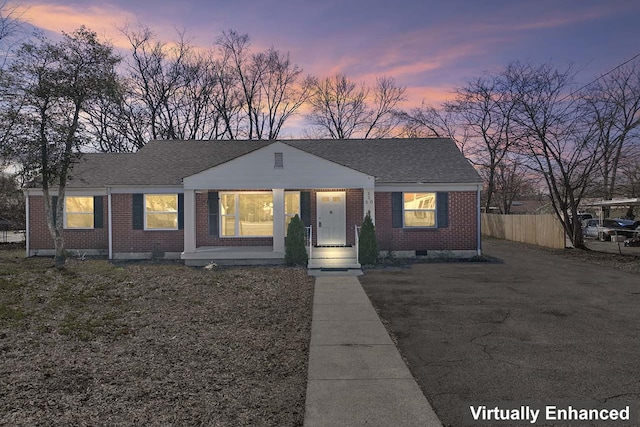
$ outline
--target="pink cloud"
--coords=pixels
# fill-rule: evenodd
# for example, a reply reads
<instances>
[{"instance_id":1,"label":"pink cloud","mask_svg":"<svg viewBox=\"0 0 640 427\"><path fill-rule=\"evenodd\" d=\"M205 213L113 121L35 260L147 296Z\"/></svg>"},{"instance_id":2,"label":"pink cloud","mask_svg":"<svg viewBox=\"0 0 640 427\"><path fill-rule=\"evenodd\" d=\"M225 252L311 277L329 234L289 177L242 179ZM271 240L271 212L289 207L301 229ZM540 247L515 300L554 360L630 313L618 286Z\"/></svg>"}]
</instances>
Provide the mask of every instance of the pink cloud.
<instances>
[{"instance_id":1,"label":"pink cloud","mask_svg":"<svg viewBox=\"0 0 640 427\"><path fill-rule=\"evenodd\" d=\"M55 33L66 32L71 32L83 25L111 41L115 46L126 47L127 43L123 36L117 31L116 27L122 27L128 22L136 22L136 16L126 11L107 4L99 6L93 5L81 8L49 3L20 3L24 10L23 18L30 24Z\"/></svg>"}]
</instances>

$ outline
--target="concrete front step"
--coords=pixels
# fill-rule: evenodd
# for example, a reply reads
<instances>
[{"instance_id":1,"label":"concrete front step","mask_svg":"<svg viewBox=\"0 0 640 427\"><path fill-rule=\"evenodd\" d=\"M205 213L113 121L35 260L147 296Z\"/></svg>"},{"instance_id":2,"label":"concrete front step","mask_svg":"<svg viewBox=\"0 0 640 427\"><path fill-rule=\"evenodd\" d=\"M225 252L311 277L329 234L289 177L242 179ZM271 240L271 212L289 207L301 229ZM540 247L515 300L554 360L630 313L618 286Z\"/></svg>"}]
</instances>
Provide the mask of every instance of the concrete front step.
<instances>
[{"instance_id":1,"label":"concrete front step","mask_svg":"<svg viewBox=\"0 0 640 427\"><path fill-rule=\"evenodd\" d=\"M314 259L309 260L308 267L310 269L326 268L357 269L361 268L361 266L356 260L356 258L334 258L318 259L314 258Z\"/></svg>"}]
</instances>

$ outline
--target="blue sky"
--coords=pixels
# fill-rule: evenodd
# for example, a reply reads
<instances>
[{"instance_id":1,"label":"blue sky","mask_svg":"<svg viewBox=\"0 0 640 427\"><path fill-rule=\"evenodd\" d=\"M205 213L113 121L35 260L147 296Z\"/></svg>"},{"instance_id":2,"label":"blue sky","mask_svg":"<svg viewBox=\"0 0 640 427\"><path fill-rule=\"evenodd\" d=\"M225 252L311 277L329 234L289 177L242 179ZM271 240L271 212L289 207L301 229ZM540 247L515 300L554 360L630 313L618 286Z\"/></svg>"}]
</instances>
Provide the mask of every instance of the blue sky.
<instances>
[{"instance_id":1,"label":"blue sky","mask_svg":"<svg viewBox=\"0 0 640 427\"><path fill-rule=\"evenodd\" d=\"M636 0L509 0L451 0L447 1L367 0L209 0L159 1L155 0L71 1L50 0L45 2L26 0L19 3L27 8L24 16L31 24L52 32L71 31L82 24L111 39L117 45L123 45L115 26L143 24L152 28L162 40L171 41L179 30L185 29L198 45L207 46L224 30L232 29L250 35L255 49L273 47L290 53L292 60L309 73L320 77L340 72L355 80L371 82L378 76L386 75L395 77L398 83L407 87L408 105L419 105L422 100L434 105L449 97L450 91L484 72L497 69L512 61L550 62L562 68L573 63L581 72L579 76L584 84L640 52L640 2Z\"/></svg>"}]
</instances>

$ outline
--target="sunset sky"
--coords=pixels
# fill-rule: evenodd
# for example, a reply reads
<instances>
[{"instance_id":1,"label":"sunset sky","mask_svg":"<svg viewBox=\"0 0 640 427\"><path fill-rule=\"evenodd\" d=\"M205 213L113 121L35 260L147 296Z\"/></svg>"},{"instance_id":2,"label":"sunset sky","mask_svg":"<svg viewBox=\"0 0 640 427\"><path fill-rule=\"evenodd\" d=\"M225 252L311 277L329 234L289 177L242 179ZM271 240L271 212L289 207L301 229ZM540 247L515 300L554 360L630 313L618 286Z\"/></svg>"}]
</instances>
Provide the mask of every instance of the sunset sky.
<instances>
[{"instance_id":1,"label":"sunset sky","mask_svg":"<svg viewBox=\"0 0 640 427\"><path fill-rule=\"evenodd\" d=\"M572 63L581 71L580 79L586 83L640 52L640 0L486 0L482 1L468 0L339 0L185 0L179 1L133 0L36 1L24 0L19 3L27 8L24 17L31 24L53 33L74 30L83 24L110 39L117 46L123 45L115 26L142 24L151 28L165 41L174 40L177 30L184 30L198 45L207 46L223 31L231 29L250 35L254 49L273 47L290 53L292 60L310 74L324 76L340 72L355 80L373 82L376 76L394 76L400 85L406 86L410 105L419 105L422 100L434 106L446 98L451 90L486 71L499 68L514 60L551 63L562 67Z\"/></svg>"}]
</instances>

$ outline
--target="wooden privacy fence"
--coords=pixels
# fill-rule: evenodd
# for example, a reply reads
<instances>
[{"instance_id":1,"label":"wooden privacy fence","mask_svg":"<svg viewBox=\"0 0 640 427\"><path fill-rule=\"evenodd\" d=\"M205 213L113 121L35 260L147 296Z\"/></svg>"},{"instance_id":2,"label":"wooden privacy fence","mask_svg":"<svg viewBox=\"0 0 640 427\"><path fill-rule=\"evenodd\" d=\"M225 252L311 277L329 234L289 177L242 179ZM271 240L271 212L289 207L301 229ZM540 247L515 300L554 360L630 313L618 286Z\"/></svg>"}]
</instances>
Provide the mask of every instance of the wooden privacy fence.
<instances>
[{"instance_id":1,"label":"wooden privacy fence","mask_svg":"<svg viewBox=\"0 0 640 427\"><path fill-rule=\"evenodd\" d=\"M481 220L482 234L502 239L527 243L557 249L561 249L565 248L565 234L562 226L556 216L551 214L539 215L513 215L491 214L481 214Z\"/></svg>"}]
</instances>

